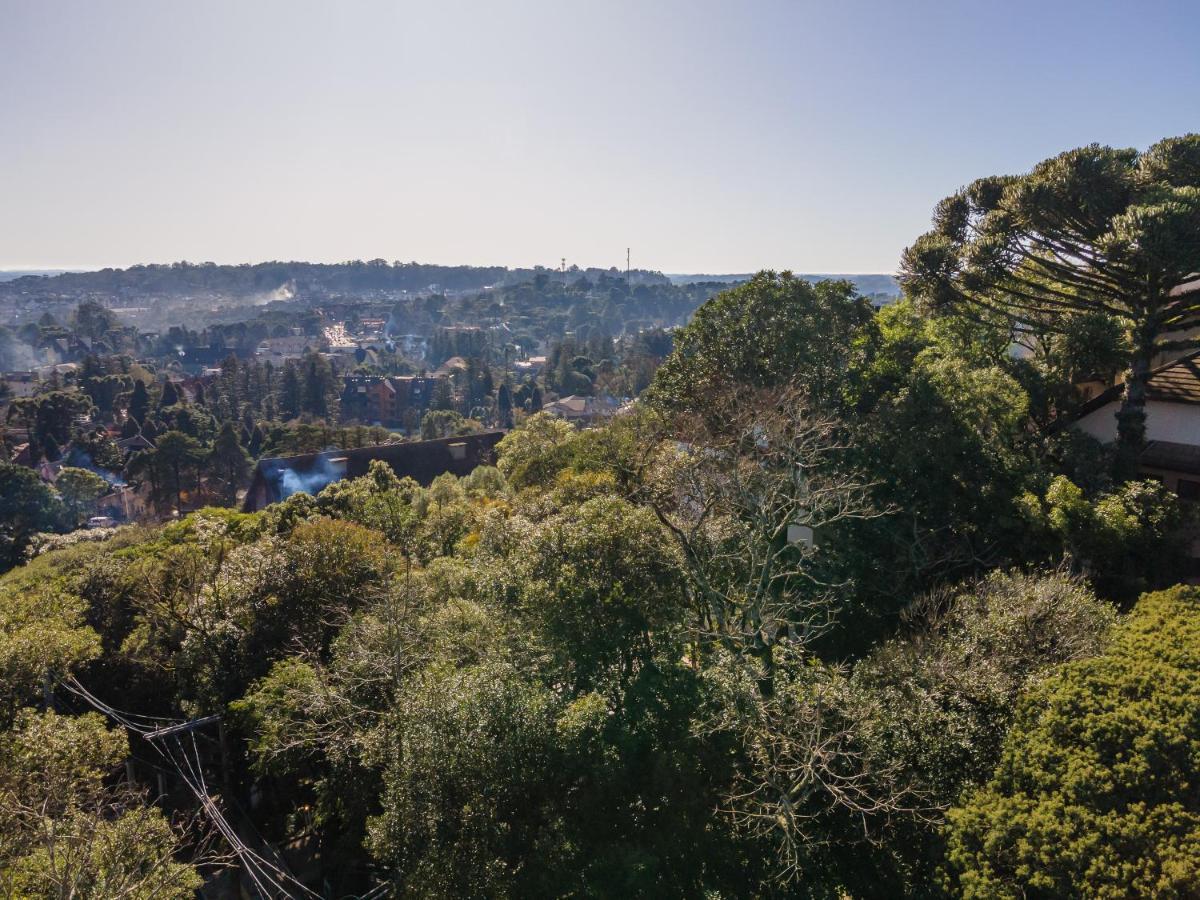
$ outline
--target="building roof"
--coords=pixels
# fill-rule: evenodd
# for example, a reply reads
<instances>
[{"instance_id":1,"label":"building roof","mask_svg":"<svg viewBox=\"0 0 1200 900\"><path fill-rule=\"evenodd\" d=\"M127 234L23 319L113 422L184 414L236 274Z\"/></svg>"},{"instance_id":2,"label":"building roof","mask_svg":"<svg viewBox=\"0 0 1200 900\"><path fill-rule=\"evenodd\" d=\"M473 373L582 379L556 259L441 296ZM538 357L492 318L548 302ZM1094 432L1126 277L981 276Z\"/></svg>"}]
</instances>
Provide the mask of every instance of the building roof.
<instances>
[{"instance_id":1,"label":"building roof","mask_svg":"<svg viewBox=\"0 0 1200 900\"><path fill-rule=\"evenodd\" d=\"M140 432L130 437L117 440L116 444L119 449L126 452L130 452L135 450L150 449L154 448L154 444Z\"/></svg>"},{"instance_id":2,"label":"building roof","mask_svg":"<svg viewBox=\"0 0 1200 900\"><path fill-rule=\"evenodd\" d=\"M1151 372L1147 385L1147 400L1200 405L1200 349L1180 358L1164 364ZM1072 418L1077 420L1119 399L1125 391L1125 383L1120 383L1105 390L1080 407Z\"/></svg>"},{"instance_id":3,"label":"building roof","mask_svg":"<svg viewBox=\"0 0 1200 900\"><path fill-rule=\"evenodd\" d=\"M254 511L301 491L315 493L332 481L366 475L372 460L383 460L400 477L410 477L425 487L440 475L448 472L460 477L469 474L478 466L491 464L494 459L494 448L505 432L493 431L459 437L424 441L398 443L285 457L261 459L255 468L243 506L245 511Z\"/></svg>"},{"instance_id":4,"label":"building roof","mask_svg":"<svg viewBox=\"0 0 1200 900\"><path fill-rule=\"evenodd\" d=\"M1193 273L1188 276L1188 280L1178 285L1170 290L1168 295L1172 297L1182 296L1193 292L1200 291L1200 273Z\"/></svg>"},{"instance_id":5,"label":"building roof","mask_svg":"<svg viewBox=\"0 0 1200 900\"><path fill-rule=\"evenodd\" d=\"M616 404L608 397L587 397L576 395L569 396L544 404L543 411L555 415L571 418L611 415L616 410Z\"/></svg>"},{"instance_id":6,"label":"building roof","mask_svg":"<svg viewBox=\"0 0 1200 900\"><path fill-rule=\"evenodd\" d=\"M1200 474L1200 446L1169 441L1155 440L1147 443L1139 458L1140 465L1147 468L1194 474Z\"/></svg>"},{"instance_id":7,"label":"building roof","mask_svg":"<svg viewBox=\"0 0 1200 900\"><path fill-rule=\"evenodd\" d=\"M1153 373L1147 387L1147 395L1148 399L1170 402L1200 404L1200 351L1161 367Z\"/></svg>"}]
</instances>

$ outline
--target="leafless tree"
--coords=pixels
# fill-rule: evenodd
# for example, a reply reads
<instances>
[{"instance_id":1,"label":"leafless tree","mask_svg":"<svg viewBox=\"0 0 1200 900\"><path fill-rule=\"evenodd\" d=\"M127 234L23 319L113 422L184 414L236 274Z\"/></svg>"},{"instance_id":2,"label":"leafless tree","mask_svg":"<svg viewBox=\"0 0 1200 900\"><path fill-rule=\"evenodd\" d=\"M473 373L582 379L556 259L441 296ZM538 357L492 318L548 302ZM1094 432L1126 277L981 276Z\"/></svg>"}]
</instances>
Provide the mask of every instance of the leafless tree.
<instances>
[{"instance_id":1,"label":"leafless tree","mask_svg":"<svg viewBox=\"0 0 1200 900\"><path fill-rule=\"evenodd\" d=\"M802 389L793 386L777 389L732 389L712 396L713 416L676 418L673 423L673 441L662 457L650 503L681 548L697 612L700 638L717 641L736 655L754 657L761 667L759 683L764 696L771 695L775 648L782 642L809 644L833 624L837 608L850 586L826 575L824 538L840 523L882 515L869 500L870 484L840 464L846 447L840 440L837 421L813 413Z\"/></svg>"},{"instance_id":2,"label":"leafless tree","mask_svg":"<svg viewBox=\"0 0 1200 900\"><path fill-rule=\"evenodd\" d=\"M812 644L832 627L852 587L829 563L837 548L831 542L840 524L888 514L871 503L872 484L845 465L846 446L837 420L815 413L802 388L794 385L769 390L733 387L713 395L705 417L676 418L664 447L649 501L681 549L697 616L696 643L713 652L725 696L718 715L707 726L739 735L747 763L728 799L728 812L741 827L776 841L784 881L794 876L822 830L813 821L832 812L860 819L866 839L878 817L920 811L923 801L894 771L873 766L856 746L853 717L846 715L844 672L813 657Z\"/></svg>"}]
</instances>

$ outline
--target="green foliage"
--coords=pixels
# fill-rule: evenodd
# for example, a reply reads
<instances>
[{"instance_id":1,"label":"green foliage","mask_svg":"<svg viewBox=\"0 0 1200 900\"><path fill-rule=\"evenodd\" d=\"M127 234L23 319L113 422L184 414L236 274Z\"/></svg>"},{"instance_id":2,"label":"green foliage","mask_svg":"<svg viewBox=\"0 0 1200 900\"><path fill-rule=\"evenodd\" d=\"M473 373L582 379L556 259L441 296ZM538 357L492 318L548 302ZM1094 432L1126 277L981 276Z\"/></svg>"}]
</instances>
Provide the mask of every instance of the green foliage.
<instances>
[{"instance_id":1,"label":"green foliage","mask_svg":"<svg viewBox=\"0 0 1200 900\"><path fill-rule=\"evenodd\" d=\"M9 421L19 421L27 426L30 431L32 457L37 461L44 454L53 455L52 450L66 445L71 438L76 417L85 415L91 410L91 402L87 395L75 391L55 390L38 396L14 400L9 406L7 416Z\"/></svg>"},{"instance_id":2,"label":"green foliage","mask_svg":"<svg viewBox=\"0 0 1200 900\"><path fill-rule=\"evenodd\" d=\"M397 723L404 742L385 767L384 812L370 824L370 844L378 859L401 876L405 895L441 897L546 895L538 882L562 870L567 848L555 828L556 769L554 748L556 699L552 692L505 664L488 664L462 670L430 673L415 685Z\"/></svg>"},{"instance_id":3,"label":"green foliage","mask_svg":"<svg viewBox=\"0 0 1200 900\"><path fill-rule=\"evenodd\" d=\"M201 444L193 436L177 431L169 431L157 437L154 447L135 453L126 465L126 473L131 478L149 483L151 497L159 508L166 511L173 509L183 512L183 496L197 489L200 466L206 458Z\"/></svg>"},{"instance_id":4,"label":"green foliage","mask_svg":"<svg viewBox=\"0 0 1200 900\"><path fill-rule=\"evenodd\" d=\"M853 890L865 896L922 896L934 891L934 874L944 841L937 823L940 812L957 801L963 789L983 784L991 774L1023 692L1059 664L1092 656L1103 647L1116 616L1110 606L1098 600L1080 581L1057 574L994 573L984 580L922 598L907 611L906 633L878 647L853 669L845 714L855 722L855 739L874 771L900 778L912 791L913 815L880 817L871 823L872 844L856 847L857 866L844 865L842 871L854 873Z\"/></svg>"},{"instance_id":5,"label":"green foliage","mask_svg":"<svg viewBox=\"0 0 1200 900\"><path fill-rule=\"evenodd\" d=\"M611 497L596 497L564 510L533 527L515 556L527 563L517 571L521 604L558 655L556 661L569 681L584 691L613 678L628 678L657 654L669 658L682 652L678 634L686 608L683 602L682 573L674 563L675 551L652 512Z\"/></svg>"},{"instance_id":6,"label":"green foliage","mask_svg":"<svg viewBox=\"0 0 1200 900\"><path fill-rule=\"evenodd\" d=\"M78 896L185 899L193 897L202 882L196 869L173 858L181 849L181 840L158 810L144 805L141 797L124 790L104 787L107 776L129 753L124 734L107 728L99 715L91 713L73 718L24 710L10 731L0 734L0 884L8 895L25 898L54 898Z\"/></svg>"},{"instance_id":7,"label":"green foliage","mask_svg":"<svg viewBox=\"0 0 1200 900\"><path fill-rule=\"evenodd\" d=\"M60 500L51 489L40 480L35 472L27 468L0 462L0 571L5 571L19 562L33 535L38 532L53 529L62 516Z\"/></svg>"},{"instance_id":8,"label":"green foliage","mask_svg":"<svg viewBox=\"0 0 1200 900\"><path fill-rule=\"evenodd\" d=\"M431 409L421 417L420 433L422 440L427 440L465 435L482 431L482 426L474 420L467 419L456 411L443 409Z\"/></svg>"},{"instance_id":9,"label":"green foliage","mask_svg":"<svg viewBox=\"0 0 1200 900\"><path fill-rule=\"evenodd\" d=\"M235 502L238 489L246 483L251 467L251 458L243 447L234 425L227 421L220 429L205 461L205 468L218 482L223 500L230 504Z\"/></svg>"},{"instance_id":10,"label":"green foliage","mask_svg":"<svg viewBox=\"0 0 1200 900\"><path fill-rule=\"evenodd\" d=\"M68 528L73 528L83 524L94 511L96 501L110 489L107 481L89 470L71 467L65 467L59 471L55 481L55 488L62 499Z\"/></svg>"},{"instance_id":11,"label":"green foliage","mask_svg":"<svg viewBox=\"0 0 1200 900\"><path fill-rule=\"evenodd\" d=\"M1120 628L1108 650L1095 659L1071 663L1030 691L1004 744L1002 758L990 782L968 796L949 816L949 869L954 891L966 897L1019 897L1038 896L1114 898L1191 896L1200 891L1200 632L1200 596L1194 588L1179 588L1144 596Z\"/></svg>"},{"instance_id":12,"label":"green foliage","mask_svg":"<svg viewBox=\"0 0 1200 900\"><path fill-rule=\"evenodd\" d=\"M29 561L0 579L0 884L22 896L191 896L202 855L135 791L114 787L125 740L93 717L33 713L46 675L72 674L120 707L170 720L224 713L226 779L207 779L271 843L305 858L314 889L344 897L388 887L395 896L674 897L1119 896L1196 893L1194 593L1147 597L1110 644L1118 601L1175 577L1187 518L1161 486L1133 481L1113 489L1104 450L1053 425L1081 377L1110 374L1128 352L1129 328L1105 310L1031 316L1016 330L1004 310L954 305L926 315L927 292L875 314L849 284L764 273L704 304L690 325L669 333L713 287L676 289L649 275L542 271L475 296L408 295L392 309L393 328L436 335L435 355L463 354L464 367L438 383L422 436L452 436L476 425L462 414L524 419L499 444L497 465L420 485L383 465L249 515L202 504L235 501L252 453L280 454L395 440L385 429L336 428L338 383L327 359L312 353L277 370L230 355L194 402L121 356L88 357L78 394L129 435L143 425L154 446L129 460L130 479L147 485L167 524L36 539L33 531L83 520L96 477L66 467L56 494L28 470L0 466L6 550ZM648 397L603 426L580 429L539 412L542 391L634 395L668 352ZM314 335L321 321L267 312L257 321L164 333L159 344L245 348L296 325ZM1193 178L1192 142L1181 140L1144 155L1146 172L1176 188ZM405 281L409 268L378 261L312 271L381 286ZM511 386L497 365L549 346L544 381ZM16 410L55 443L68 394ZM71 464L111 452L102 429L70 424ZM1123 207L1100 153L1099 206ZM971 203L987 207L1016 182L977 184ZM189 282L195 266L164 275L150 267L135 279ZM450 325L485 313L512 331ZM962 207L949 204L938 226L953 231ZM1033 217L1046 197L1009 199ZM195 811L169 790L164 812Z\"/></svg>"},{"instance_id":13,"label":"green foliage","mask_svg":"<svg viewBox=\"0 0 1200 900\"><path fill-rule=\"evenodd\" d=\"M1200 146L1200 134L1165 140L1144 153L1093 144L1044 160L1023 176L982 178L937 205L933 228L905 251L902 266L904 287L934 308L967 307L1004 319L1013 329L1032 328L1069 336L1083 320L1105 337L1095 348L1105 365L1121 342L1111 340L1116 329L1129 337L1121 364L1128 376L1122 408L1117 418L1122 475L1130 476L1145 435L1145 388L1153 355L1160 349L1195 349L1196 338L1186 338L1200 322L1200 304L1195 293L1175 291L1200 269L1200 176L1191 162ZM1093 327L1097 319L1108 319L1116 325Z\"/></svg>"},{"instance_id":14,"label":"green foliage","mask_svg":"<svg viewBox=\"0 0 1200 900\"><path fill-rule=\"evenodd\" d=\"M745 284L721 294L701 307L689 324L675 334L673 353L656 374L648 395L653 401L677 411L704 415L712 394L730 381L757 388L779 386L799 378L812 397L824 397L839 391L854 340L859 330L870 326L871 308L847 282L823 282L813 285L788 273L762 272Z\"/></svg>"},{"instance_id":15,"label":"green foliage","mask_svg":"<svg viewBox=\"0 0 1200 900\"><path fill-rule=\"evenodd\" d=\"M538 413L526 420L521 427L507 434L497 446L498 467L515 489L548 485L568 463L568 448L576 433L570 424L546 413Z\"/></svg>"},{"instance_id":16,"label":"green foliage","mask_svg":"<svg viewBox=\"0 0 1200 900\"><path fill-rule=\"evenodd\" d=\"M1026 513L1036 528L1052 533L1104 595L1123 602L1130 602L1143 591L1175 583L1184 574L1187 548L1184 526L1190 518L1175 495L1153 480L1128 482L1114 491L1089 500L1080 488L1064 476L1058 476L1051 483L1042 501L1028 493L1023 499Z\"/></svg>"}]
</instances>

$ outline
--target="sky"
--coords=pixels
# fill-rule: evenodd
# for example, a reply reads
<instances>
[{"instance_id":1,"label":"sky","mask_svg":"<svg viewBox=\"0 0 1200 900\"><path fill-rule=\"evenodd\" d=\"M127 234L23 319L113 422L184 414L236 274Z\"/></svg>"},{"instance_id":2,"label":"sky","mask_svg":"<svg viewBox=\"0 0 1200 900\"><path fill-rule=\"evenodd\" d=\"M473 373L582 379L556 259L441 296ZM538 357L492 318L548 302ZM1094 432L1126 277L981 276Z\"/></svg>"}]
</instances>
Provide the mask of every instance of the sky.
<instances>
[{"instance_id":1,"label":"sky","mask_svg":"<svg viewBox=\"0 0 1200 900\"><path fill-rule=\"evenodd\" d=\"M153 262L383 259L451 264L623 266L628 246L634 266L673 272L733 273L768 268L824 273L893 272L903 248L927 228L936 201L979 176L1023 172L1043 158L1089 142L1144 148L1160 138L1200 130L1200 2L1006 2L671 0L398 1L198 0L191 2L0 0L0 268L103 267Z\"/></svg>"}]
</instances>

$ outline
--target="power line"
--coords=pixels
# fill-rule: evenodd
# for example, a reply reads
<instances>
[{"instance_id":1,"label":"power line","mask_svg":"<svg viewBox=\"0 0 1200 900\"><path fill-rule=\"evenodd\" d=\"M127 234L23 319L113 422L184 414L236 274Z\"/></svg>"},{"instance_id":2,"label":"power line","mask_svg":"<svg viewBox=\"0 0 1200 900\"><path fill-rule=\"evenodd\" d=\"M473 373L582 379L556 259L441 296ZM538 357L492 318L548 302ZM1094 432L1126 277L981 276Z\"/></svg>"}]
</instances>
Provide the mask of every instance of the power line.
<instances>
[{"instance_id":1,"label":"power line","mask_svg":"<svg viewBox=\"0 0 1200 900\"><path fill-rule=\"evenodd\" d=\"M269 898L273 894L263 886L263 880L289 900L297 898L284 885L285 880L294 884L306 895L320 900L320 896L287 871L266 860L245 843L209 795L203 773L203 764L195 738L195 729L219 720L219 715L189 722L122 712L101 701L72 676L68 676L59 683L92 706L129 730L142 736L168 763L191 792L214 825L243 863L246 872L262 895ZM190 737L195 755L195 766L182 742L184 734ZM158 724L153 728L135 723L134 717ZM172 746L178 748L183 764L175 756Z\"/></svg>"}]
</instances>

